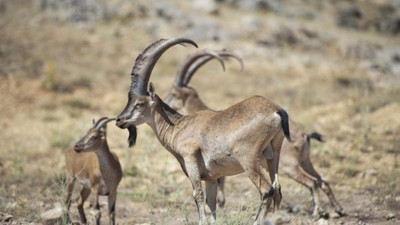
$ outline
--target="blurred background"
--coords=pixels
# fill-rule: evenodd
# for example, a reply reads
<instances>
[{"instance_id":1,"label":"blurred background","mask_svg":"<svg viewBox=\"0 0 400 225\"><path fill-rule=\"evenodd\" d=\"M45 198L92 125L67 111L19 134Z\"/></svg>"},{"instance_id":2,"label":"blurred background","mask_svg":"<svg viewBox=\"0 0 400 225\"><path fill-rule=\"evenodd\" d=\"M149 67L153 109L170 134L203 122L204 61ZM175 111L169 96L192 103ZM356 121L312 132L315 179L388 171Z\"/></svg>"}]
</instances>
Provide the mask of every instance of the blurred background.
<instances>
[{"instance_id":1,"label":"blurred background","mask_svg":"<svg viewBox=\"0 0 400 225\"><path fill-rule=\"evenodd\" d=\"M400 0L394 0L203 0L178 1L174 0L0 0L0 223L15 224L41 223L40 214L62 204L65 192L65 174L64 151L86 133L92 124L91 120L105 116L112 117L121 112L127 101L131 69L138 54L152 42L160 38L187 37L197 42L200 49L229 49L243 57L245 67L243 73L235 60L225 61L227 69L224 73L217 62L211 62L198 71L191 84L210 108L220 110L253 95L262 95L280 104L307 133L316 131L324 135L325 143L312 142L311 159L320 174L328 181L348 216L311 221L312 203L309 191L292 180L282 177L283 208L282 221L292 224L400 224L400 170L399 166L400 138ZM128 133L111 123L108 127L108 141L111 150L117 153L122 163L124 175L120 185L117 203L117 222L121 224L197 224L197 212L191 196L192 188L177 162L158 142L151 129L146 124L139 127L137 145L131 150L127 146ZM226 178L226 207L218 210L218 224L251 224L259 203L259 193L246 176L239 175ZM173 83L178 68L188 54L198 50L191 46L176 46L167 51L156 65L151 78L159 95L165 97ZM79 219L75 204L71 208L73 219ZM107 222L107 214L104 210L102 222ZM328 208L327 198L323 197L324 207ZM105 205L106 197L100 201Z\"/></svg>"}]
</instances>

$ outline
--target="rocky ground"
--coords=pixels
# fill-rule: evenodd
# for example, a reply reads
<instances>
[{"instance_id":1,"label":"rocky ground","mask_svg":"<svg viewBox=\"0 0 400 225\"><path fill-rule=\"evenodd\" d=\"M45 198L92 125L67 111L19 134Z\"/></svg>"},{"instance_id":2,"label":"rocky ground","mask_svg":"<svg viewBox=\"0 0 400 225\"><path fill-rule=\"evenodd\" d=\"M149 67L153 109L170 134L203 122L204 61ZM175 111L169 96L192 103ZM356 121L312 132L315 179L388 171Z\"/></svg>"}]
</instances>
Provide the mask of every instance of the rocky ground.
<instances>
[{"instance_id":1,"label":"rocky ground","mask_svg":"<svg viewBox=\"0 0 400 225\"><path fill-rule=\"evenodd\" d=\"M198 71L191 84L210 108L220 110L253 95L262 95L279 103L306 132L317 131L325 136L325 143L312 142L311 159L317 169L330 184L347 215L343 217L331 212L327 199L323 198L324 206L330 216L315 221L311 219L312 203L309 191L294 181L281 175L283 197L282 210L274 215L275 224L400 224L400 167L399 163L400 143L398 136L400 129L400 2L396 0L348 1L344 0L332 1L302 0L287 1L259 0L255 1L227 0L156 1L90 0L80 1L64 0L0 1L0 224L42 224L40 215L61 205L65 191L65 167L63 152L81 137L91 125L91 119L103 116L116 116L125 106L130 79L129 75L136 56L153 41L162 38L183 36L195 40L200 48L232 50L243 57L245 66L244 72L234 61L226 61L227 72L223 72L217 62L212 62ZM197 214L191 196L191 186L174 159L157 141L149 126L139 126L138 144L131 150L126 146L127 131L109 125L108 137L110 148L120 156L125 175L120 185L117 206L117 221L121 224L196 224ZM252 224L258 205L258 192L245 175L227 177L226 189L227 201L225 208L218 209L218 224ZM160 96L166 96L173 82L178 66L194 48L177 46L166 52L157 64L151 78ZM102 197L103 223L107 222L106 199ZM72 220L78 220L77 210L74 204L71 209Z\"/></svg>"}]
</instances>

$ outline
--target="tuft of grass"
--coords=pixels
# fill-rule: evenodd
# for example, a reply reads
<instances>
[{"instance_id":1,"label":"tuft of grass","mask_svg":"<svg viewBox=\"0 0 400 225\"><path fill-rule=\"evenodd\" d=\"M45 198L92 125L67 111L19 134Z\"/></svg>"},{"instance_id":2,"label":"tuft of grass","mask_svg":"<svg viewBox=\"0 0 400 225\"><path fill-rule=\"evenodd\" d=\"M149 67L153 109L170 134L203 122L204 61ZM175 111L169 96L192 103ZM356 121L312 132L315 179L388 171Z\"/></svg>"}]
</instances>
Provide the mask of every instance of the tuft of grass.
<instances>
[{"instance_id":1,"label":"tuft of grass","mask_svg":"<svg viewBox=\"0 0 400 225\"><path fill-rule=\"evenodd\" d=\"M50 61L45 64L44 71L45 78L44 83L43 85L46 90L54 90L56 86L55 81L56 75L54 67L54 62L52 61Z\"/></svg>"},{"instance_id":2,"label":"tuft of grass","mask_svg":"<svg viewBox=\"0 0 400 225\"><path fill-rule=\"evenodd\" d=\"M92 86L92 82L90 78L91 77L85 76L81 76L83 77L80 77L76 80L74 81L72 85L75 87L79 87L86 88L90 89Z\"/></svg>"},{"instance_id":3,"label":"tuft of grass","mask_svg":"<svg viewBox=\"0 0 400 225\"><path fill-rule=\"evenodd\" d=\"M133 165L131 165L124 170L124 175L128 176L137 177L141 175L141 171L140 170L137 166Z\"/></svg>"},{"instance_id":4,"label":"tuft of grass","mask_svg":"<svg viewBox=\"0 0 400 225\"><path fill-rule=\"evenodd\" d=\"M130 199L131 200L135 202L149 202L156 198L155 197L153 194L149 193L122 193L118 192L118 195L122 196L120 197L125 197Z\"/></svg>"},{"instance_id":5,"label":"tuft of grass","mask_svg":"<svg viewBox=\"0 0 400 225\"><path fill-rule=\"evenodd\" d=\"M64 150L70 146L70 145L74 140L74 136L73 132L67 132L63 130L54 130L49 138L50 146L54 148L58 148L59 149Z\"/></svg>"},{"instance_id":6,"label":"tuft of grass","mask_svg":"<svg viewBox=\"0 0 400 225\"><path fill-rule=\"evenodd\" d=\"M78 99L71 99L69 100L68 100L64 102L67 106L78 109L87 109L91 108L91 105L88 103L82 100Z\"/></svg>"},{"instance_id":7,"label":"tuft of grass","mask_svg":"<svg viewBox=\"0 0 400 225\"><path fill-rule=\"evenodd\" d=\"M352 178L356 176L361 172L353 166L351 165L349 165L345 167L340 169L339 172L344 174L347 177Z\"/></svg>"},{"instance_id":8,"label":"tuft of grass","mask_svg":"<svg viewBox=\"0 0 400 225\"><path fill-rule=\"evenodd\" d=\"M43 117L43 121L46 122L57 122L61 121L61 118L58 117L53 115L47 115Z\"/></svg>"}]
</instances>

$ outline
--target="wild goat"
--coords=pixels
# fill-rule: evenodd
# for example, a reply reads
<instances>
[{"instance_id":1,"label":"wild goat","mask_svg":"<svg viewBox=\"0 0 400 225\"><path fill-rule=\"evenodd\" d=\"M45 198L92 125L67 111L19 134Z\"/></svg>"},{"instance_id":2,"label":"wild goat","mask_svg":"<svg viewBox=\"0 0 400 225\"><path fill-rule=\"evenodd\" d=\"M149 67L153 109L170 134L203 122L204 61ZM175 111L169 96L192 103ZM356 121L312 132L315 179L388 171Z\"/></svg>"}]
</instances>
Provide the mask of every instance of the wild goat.
<instances>
[{"instance_id":1,"label":"wild goat","mask_svg":"<svg viewBox=\"0 0 400 225\"><path fill-rule=\"evenodd\" d=\"M236 104L223 111L215 112L204 110L185 116L178 113L162 101L156 93L152 84L147 88L151 72L160 56L171 46L182 43L188 43L197 47L196 43L189 39L181 38L174 39L162 39L151 44L137 58L131 74L132 81L128 97L128 102L122 113L118 116L116 124L121 128L126 128L130 125L138 125L146 123L152 128L161 144L178 160L184 173L189 177L193 187L193 196L196 203L199 215L199 224L207 223L203 192L201 180L206 181L206 203L212 214L211 219L213 223L216 218L216 203L217 185L216 180L220 177L245 172L258 189L261 197L261 203L257 214L255 223L262 224L274 199L274 210L279 208L281 197L280 187L278 179L279 154L284 137L290 139L288 115L280 106L260 96L254 96ZM263 153L271 144L269 158L262 158ZM266 171L261 167L268 168L273 184L268 183Z\"/></svg>"},{"instance_id":2,"label":"wild goat","mask_svg":"<svg viewBox=\"0 0 400 225\"><path fill-rule=\"evenodd\" d=\"M106 138L107 123L116 119L110 119L103 117L97 121L84 137L75 144L74 148L70 148L66 151L65 156L67 171L67 195L65 203L69 212L74 184L76 179L82 186L80 195L76 200L81 221L85 225L87 221L83 206L86 199L91 195L90 204L96 210L95 214L96 224L100 224L100 219L101 215L100 208L98 201L99 195L108 195L108 207L110 220L109 224L115 224L115 207L118 185L122 177L122 171L117 155L109 150Z\"/></svg>"},{"instance_id":3,"label":"wild goat","mask_svg":"<svg viewBox=\"0 0 400 225\"><path fill-rule=\"evenodd\" d=\"M309 189L313 198L314 207L312 215L315 219L326 214L320 206L319 189L322 189L329 199L330 203L333 208L339 215L343 215L343 210L342 208L336 199L330 187L329 183L322 178L314 168L310 159L310 139L315 139L322 142L322 137L319 133L305 134L294 121L290 120L290 131L293 142L288 142L285 140L282 145L280 167L281 171L288 176Z\"/></svg>"},{"instance_id":4,"label":"wild goat","mask_svg":"<svg viewBox=\"0 0 400 225\"><path fill-rule=\"evenodd\" d=\"M173 109L184 115L196 112L202 110L212 110L206 106L200 98L196 90L188 85L195 72L203 65L211 60L215 58L219 60L224 70L225 68L222 59L219 57L232 57L238 60L241 67L241 71L243 71L243 61L241 57L234 53L225 49L220 51L216 51L202 50L188 56L184 62L178 70L174 84L164 101L168 105ZM224 187L224 183L225 177L217 178L218 190L217 197L217 201L220 207L223 207L225 203L225 197L223 191Z\"/></svg>"},{"instance_id":5,"label":"wild goat","mask_svg":"<svg viewBox=\"0 0 400 225\"><path fill-rule=\"evenodd\" d=\"M313 133L309 135L303 133L299 127L294 121L290 120L290 131L293 142L284 140L281 151L280 164L281 171L288 176L298 182L304 185L310 190L313 197L314 207L312 217L319 217L319 214L324 215L324 210L320 207L319 196L319 189L322 189L328 197L332 206L338 214L342 214L342 208L335 198L333 193L329 185L315 170L310 160L310 139L312 138L321 141L321 136L317 133ZM195 71L202 65L213 58L205 52L200 51L195 54L189 56L185 62L178 71L174 84L166 98L165 101L171 108L185 115L193 113L202 110L211 110L203 102L200 98L196 90L188 85ZM220 206L223 206L225 202L224 189L225 178L222 177L218 179L218 190L217 199ZM226 51L214 52L220 56L232 56L236 58L242 63L242 60L236 55Z\"/></svg>"}]
</instances>

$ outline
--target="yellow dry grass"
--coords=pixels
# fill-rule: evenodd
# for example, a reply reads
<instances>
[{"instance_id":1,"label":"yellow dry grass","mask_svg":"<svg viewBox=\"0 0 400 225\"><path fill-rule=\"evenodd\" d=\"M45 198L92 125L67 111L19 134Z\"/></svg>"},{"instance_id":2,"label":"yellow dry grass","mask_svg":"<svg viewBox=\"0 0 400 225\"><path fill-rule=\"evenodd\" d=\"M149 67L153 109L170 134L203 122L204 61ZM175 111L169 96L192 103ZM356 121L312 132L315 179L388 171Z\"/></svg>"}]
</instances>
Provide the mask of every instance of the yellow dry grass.
<instances>
[{"instance_id":1,"label":"yellow dry grass","mask_svg":"<svg viewBox=\"0 0 400 225\"><path fill-rule=\"evenodd\" d=\"M387 82L376 83L371 77L377 76L376 72L363 68L357 60L346 58L340 51L341 46L359 41L370 41L386 48L400 45L398 38L367 32L355 32L337 28L327 16L315 21L296 21L272 14L241 12L226 6L219 17L213 17L220 25L235 32L240 32L238 22L247 17L261 17L267 20L256 34L229 40L197 42L201 48L219 49L226 48L236 51L244 57L245 69L242 74L235 61L226 61L227 71L223 73L218 64L213 62L199 70L192 83L209 107L217 110L223 109L243 99L257 94L270 98L285 108L293 119L304 127L305 132L317 131L325 135L326 142L322 144L313 143L312 160L317 169L330 183L349 216L329 221L333 224L366 222L376 224L389 224L399 221L400 196L399 141L400 123L398 119L400 86L399 77L394 76ZM0 79L0 212L12 214L15 221L39 222L39 215L62 201L64 168L63 151L81 137L91 125L92 118L116 116L126 104L130 78L129 74L135 58L145 47L160 36L173 37L180 36L181 30L174 26L155 36L131 27L129 22L117 20L81 25L36 20L40 14L27 3L16 1L6 4L7 10L0 18L2 65ZM191 196L191 187L176 161L158 142L150 128L145 125L139 127L137 144L132 150L127 147L127 132L110 124L108 134L110 148L120 156L125 173L121 184L117 206L117 221L129 224L194 224L197 218ZM252 183L243 175L226 178L227 207L219 211L219 224L247 224L251 222L257 208L259 196ZM303 27L333 36L335 40L321 50L310 51L294 46L267 48L255 44L254 35L262 35L283 24L294 28ZM194 48L177 46L165 53L155 68L151 79L160 96L165 96L172 84L178 66ZM288 209L299 205L305 210L291 214L293 224L309 224L311 201L308 191L291 180L282 178L284 198L283 208ZM397 219L386 222L386 215L395 212ZM193 10L186 3L179 6L184 10ZM75 220L78 214L73 210ZM238 20L228 20L234 16ZM377 173L369 173L373 169Z\"/></svg>"}]
</instances>

